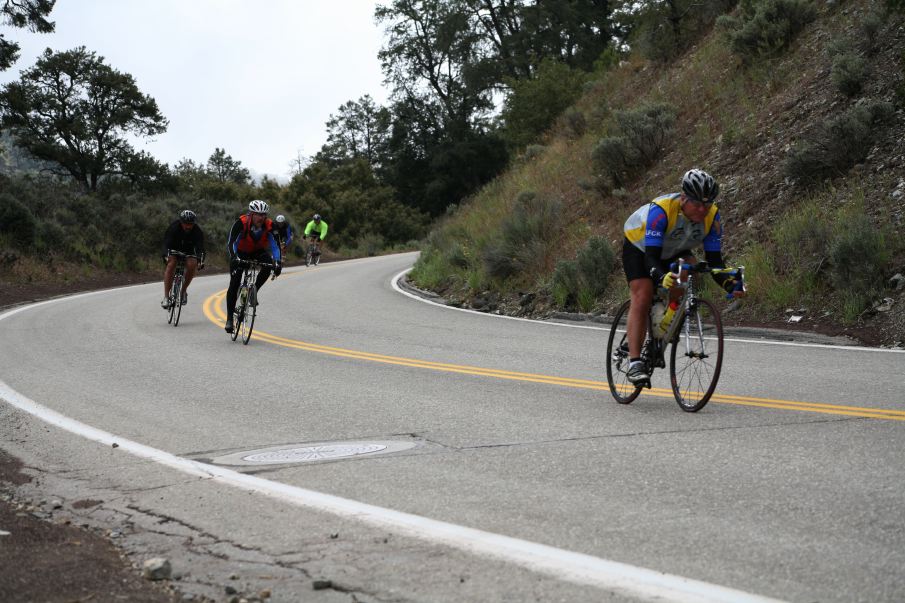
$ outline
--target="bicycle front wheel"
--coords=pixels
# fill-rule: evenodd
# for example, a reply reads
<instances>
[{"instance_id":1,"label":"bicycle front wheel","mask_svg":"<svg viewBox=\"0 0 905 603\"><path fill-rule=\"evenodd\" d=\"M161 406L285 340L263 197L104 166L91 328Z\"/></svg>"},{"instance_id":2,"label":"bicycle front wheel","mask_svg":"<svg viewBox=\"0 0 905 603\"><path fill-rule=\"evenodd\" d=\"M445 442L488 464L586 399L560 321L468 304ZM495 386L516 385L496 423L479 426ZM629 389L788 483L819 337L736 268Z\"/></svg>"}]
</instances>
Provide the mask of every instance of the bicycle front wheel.
<instances>
[{"instance_id":1,"label":"bicycle front wheel","mask_svg":"<svg viewBox=\"0 0 905 603\"><path fill-rule=\"evenodd\" d=\"M257 293L255 285L250 285L248 292L248 297L246 303L244 315L242 321L237 324L236 332L241 330L242 336L243 344L247 345L250 339L252 332L256 313L257 301Z\"/></svg>"},{"instance_id":2,"label":"bicycle front wheel","mask_svg":"<svg viewBox=\"0 0 905 603\"><path fill-rule=\"evenodd\" d=\"M711 302L704 300L697 300L696 305L689 313L677 317L679 321L676 339L672 342L670 356L670 375L672 388L676 401L683 410L689 412L697 412L708 403L716 387L720 373L723 355L723 332L720 314Z\"/></svg>"},{"instance_id":3,"label":"bicycle front wheel","mask_svg":"<svg viewBox=\"0 0 905 603\"><path fill-rule=\"evenodd\" d=\"M177 328L180 319L182 306L182 298L183 278L178 274L174 280L171 311L173 312L173 326Z\"/></svg>"},{"instance_id":4,"label":"bicycle front wheel","mask_svg":"<svg viewBox=\"0 0 905 603\"><path fill-rule=\"evenodd\" d=\"M236 341L239 335L240 327L243 323L247 308L248 292L248 288L243 285L239 288L237 295L238 297L236 306L234 310L233 319L234 327L231 336L232 341Z\"/></svg>"},{"instance_id":5,"label":"bicycle front wheel","mask_svg":"<svg viewBox=\"0 0 905 603\"><path fill-rule=\"evenodd\" d=\"M628 404L634 401L639 395L642 387L633 385L628 379L627 374L629 363L629 357L627 331L627 323L630 306L630 300L625 302L616 312L611 328L606 349L606 368L608 383L611 393L616 401L621 404Z\"/></svg>"},{"instance_id":6,"label":"bicycle front wheel","mask_svg":"<svg viewBox=\"0 0 905 603\"><path fill-rule=\"evenodd\" d=\"M169 295L168 323L169 324L173 324L176 310L174 302L177 289L179 282L178 274L174 275L174 279L171 285Z\"/></svg>"}]
</instances>

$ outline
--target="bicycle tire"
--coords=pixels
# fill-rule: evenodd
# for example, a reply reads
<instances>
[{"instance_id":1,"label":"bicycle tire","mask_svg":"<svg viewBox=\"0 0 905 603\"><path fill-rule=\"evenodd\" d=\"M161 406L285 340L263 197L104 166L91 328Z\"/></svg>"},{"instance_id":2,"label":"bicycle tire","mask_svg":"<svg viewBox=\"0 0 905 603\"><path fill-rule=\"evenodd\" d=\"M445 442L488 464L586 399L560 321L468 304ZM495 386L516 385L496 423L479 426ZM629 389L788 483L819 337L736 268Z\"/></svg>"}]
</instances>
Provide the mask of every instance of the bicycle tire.
<instances>
[{"instance_id":1,"label":"bicycle tire","mask_svg":"<svg viewBox=\"0 0 905 603\"><path fill-rule=\"evenodd\" d=\"M702 409L709 401L716 387L720 374L724 350L724 342L721 318L715 306L709 301L699 299L689 314L695 323L690 325L692 332L687 339L688 349L684 333L686 314L676 317L680 321L677 331L677 336L672 342L670 354L670 379L674 396L681 409L687 412L696 412ZM677 355L677 350L682 350L682 355Z\"/></svg>"},{"instance_id":2,"label":"bicycle tire","mask_svg":"<svg viewBox=\"0 0 905 603\"><path fill-rule=\"evenodd\" d=\"M308 268L311 264L313 254L310 248L310 246L306 254L305 264Z\"/></svg>"},{"instance_id":3,"label":"bicycle tire","mask_svg":"<svg viewBox=\"0 0 905 603\"><path fill-rule=\"evenodd\" d=\"M318 253L314 256L314 264L315 266L319 265L321 255L322 254Z\"/></svg>"},{"instance_id":4,"label":"bicycle tire","mask_svg":"<svg viewBox=\"0 0 905 603\"><path fill-rule=\"evenodd\" d=\"M629 360L628 353L623 351L623 343L627 348L627 332L626 328L631 300L627 300L620 307L615 314L611 327L606 350L606 368L608 385L612 395L619 404L629 404L637 398L642 390L641 386L636 386L628 381L627 374Z\"/></svg>"},{"instance_id":5,"label":"bicycle tire","mask_svg":"<svg viewBox=\"0 0 905 603\"><path fill-rule=\"evenodd\" d=\"M237 304L234 310L233 317L234 328L230 336L233 342L237 340L242 322L246 311L248 297L247 292L243 297L242 292L246 287L242 284L237 293Z\"/></svg>"},{"instance_id":6,"label":"bicycle tire","mask_svg":"<svg viewBox=\"0 0 905 603\"><path fill-rule=\"evenodd\" d=\"M173 303L174 297L174 292L178 282L178 274L174 275L174 279L171 285L168 299L169 303L168 314L168 324L172 324L175 316L175 304Z\"/></svg>"},{"instance_id":7,"label":"bicycle tire","mask_svg":"<svg viewBox=\"0 0 905 603\"><path fill-rule=\"evenodd\" d=\"M172 305L174 314L173 324L174 328L178 326L181 315L182 305L181 298L182 300L182 289L183 279L181 275L177 275L174 281L172 300L173 299Z\"/></svg>"},{"instance_id":8,"label":"bicycle tire","mask_svg":"<svg viewBox=\"0 0 905 603\"><path fill-rule=\"evenodd\" d=\"M243 345L247 345L251 337L256 314L257 300L256 296L257 294L256 287L253 283L249 288L245 311L241 325ZM248 300L255 300L254 304L248 303ZM239 329L239 325L237 325L237 332Z\"/></svg>"}]
</instances>

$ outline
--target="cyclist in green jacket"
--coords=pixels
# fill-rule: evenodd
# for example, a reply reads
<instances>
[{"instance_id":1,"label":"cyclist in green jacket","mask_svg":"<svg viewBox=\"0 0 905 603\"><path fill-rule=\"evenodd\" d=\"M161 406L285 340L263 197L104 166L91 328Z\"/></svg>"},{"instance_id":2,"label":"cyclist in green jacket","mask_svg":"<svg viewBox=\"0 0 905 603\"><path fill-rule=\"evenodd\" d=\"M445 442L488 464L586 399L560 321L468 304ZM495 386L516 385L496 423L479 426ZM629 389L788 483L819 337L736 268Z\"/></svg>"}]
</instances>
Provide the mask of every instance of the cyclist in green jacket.
<instances>
[{"instance_id":1,"label":"cyclist in green jacket","mask_svg":"<svg viewBox=\"0 0 905 603\"><path fill-rule=\"evenodd\" d=\"M323 220L319 214L314 214L313 219L308 222L303 234L303 238L309 238L310 240L315 246L314 255L320 255L320 251L318 243L324 239L328 230L328 224Z\"/></svg>"}]
</instances>

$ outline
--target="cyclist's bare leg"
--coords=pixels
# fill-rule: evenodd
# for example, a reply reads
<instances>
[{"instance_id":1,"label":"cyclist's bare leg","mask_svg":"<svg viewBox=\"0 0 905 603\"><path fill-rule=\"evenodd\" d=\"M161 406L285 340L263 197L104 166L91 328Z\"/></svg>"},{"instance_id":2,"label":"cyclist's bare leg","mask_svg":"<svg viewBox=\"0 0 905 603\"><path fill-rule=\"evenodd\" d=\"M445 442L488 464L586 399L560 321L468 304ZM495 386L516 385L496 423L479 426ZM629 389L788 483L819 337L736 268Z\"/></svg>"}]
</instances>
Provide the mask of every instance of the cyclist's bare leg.
<instances>
[{"instance_id":1,"label":"cyclist's bare leg","mask_svg":"<svg viewBox=\"0 0 905 603\"><path fill-rule=\"evenodd\" d=\"M185 281L183 287L183 291L185 292L195 275L197 270L198 260L195 258L186 258Z\"/></svg>"},{"instance_id":2,"label":"cyclist's bare leg","mask_svg":"<svg viewBox=\"0 0 905 603\"><path fill-rule=\"evenodd\" d=\"M631 303L626 327L630 358L640 358L641 350L645 335L647 318L652 301L654 288L652 279L645 277L632 280L629 283Z\"/></svg>"},{"instance_id":3,"label":"cyclist's bare leg","mask_svg":"<svg viewBox=\"0 0 905 603\"><path fill-rule=\"evenodd\" d=\"M170 295L170 291L175 273L177 262L177 257L172 255L167 258L167 262L165 270L164 279L165 298Z\"/></svg>"}]
</instances>

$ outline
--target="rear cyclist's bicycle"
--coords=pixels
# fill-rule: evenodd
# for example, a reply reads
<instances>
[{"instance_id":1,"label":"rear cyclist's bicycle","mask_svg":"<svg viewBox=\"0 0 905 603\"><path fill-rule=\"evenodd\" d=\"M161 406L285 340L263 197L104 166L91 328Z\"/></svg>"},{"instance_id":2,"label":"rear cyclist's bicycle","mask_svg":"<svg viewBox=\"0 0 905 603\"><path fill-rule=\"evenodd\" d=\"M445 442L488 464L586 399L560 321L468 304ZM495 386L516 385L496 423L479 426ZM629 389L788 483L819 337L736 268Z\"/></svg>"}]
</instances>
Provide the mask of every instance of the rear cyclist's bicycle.
<instances>
[{"instance_id":1,"label":"rear cyclist's bicycle","mask_svg":"<svg viewBox=\"0 0 905 603\"><path fill-rule=\"evenodd\" d=\"M176 328L178 325L183 304L183 292L185 280L186 258L197 258L197 256L173 250L168 250L168 254L177 257L177 263L168 299L169 306L168 313L168 324L172 324Z\"/></svg>"},{"instance_id":2,"label":"rear cyclist's bicycle","mask_svg":"<svg viewBox=\"0 0 905 603\"><path fill-rule=\"evenodd\" d=\"M244 267L243 279L238 291L237 303L234 312L234 327L231 337L235 342L241 334L243 342L246 346L252 334L258 303L256 281L261 268L268 267L275 270L275 265L251 260L239 260L240 265ZM271 280L277 277L272 276Z\"/></svg>"},{"instance_id":3,"label":"rear cyclist's bicycle","mask_svg":"<svg viewBox=\"0 0 905 603\"><path fill-rule=\"evenodd\" d=\"M318 240L313 240L309 243L306 255L306 261L305 259L306 266L317 265L319 264L321 254L318 247Z\"/></svg>"},{"instance_id":4,"label":"rear cyclist's bicycle","mask_svg":"<svg viewBox=\"0 0 905 603\"><path fill-rule=\"evenodd\" d=\"M666 368L666 350L669 346L669 374L674 397L682 410L689 412L699 411L708 403L718 382L723 358L723 330L720 315L713 303L699 297L696 288L696 275L705 273L726 274L739 281L734 291L726 296L730 300L736 291L745 291L743 273L744 267L715 269L709 267L705 261L692 265L681 260L670 267L673 272L687 273L687 280L679 284L686 289L670 325L661 333L651 311L648 315L646 332L640 356L651 376L655 368ZM650 380L635 384L628 381L629 355L626 327L630 308L630 300L623 303L615 314L607 344L607 376L609 388L616 401L628 405L638 397L644 387L651 388Z\"/></svg>"}]
</instances>

